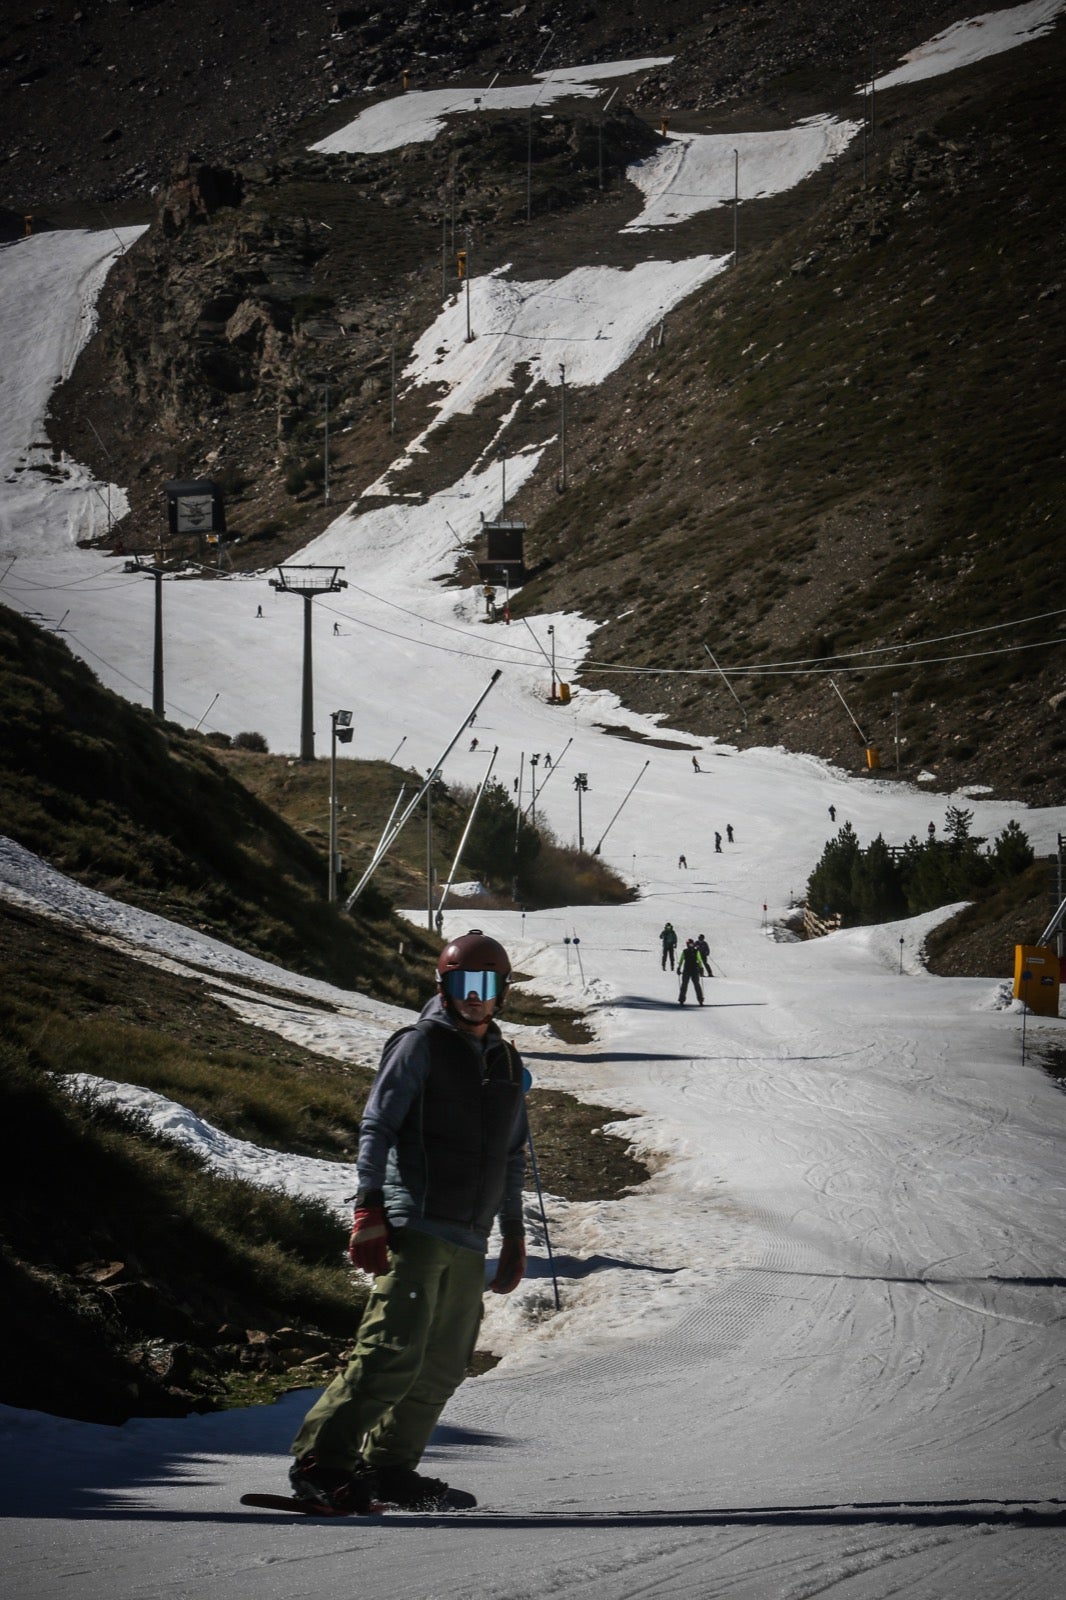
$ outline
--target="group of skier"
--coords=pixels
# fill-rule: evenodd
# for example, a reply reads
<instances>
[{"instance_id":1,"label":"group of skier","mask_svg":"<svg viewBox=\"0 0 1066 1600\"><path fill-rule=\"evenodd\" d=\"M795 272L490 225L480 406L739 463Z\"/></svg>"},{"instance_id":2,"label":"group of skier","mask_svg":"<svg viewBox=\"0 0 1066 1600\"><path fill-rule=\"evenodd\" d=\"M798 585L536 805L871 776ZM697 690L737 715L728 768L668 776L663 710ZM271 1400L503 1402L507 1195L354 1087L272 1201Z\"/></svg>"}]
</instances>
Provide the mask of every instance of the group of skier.
<instances>
[{"instance_id":1,"label":"group of skier","mask_svg":"<svg viewBox=\"0 0 1066 1600\"><path fill-rule=\"evenodd\" d=\"M688 938L678 956L678 936L672 924L668 920L660 934L662 970L676 971L680 980L678 1004L685 1005L690 982L693 988L698 1005L704 1005L703 978L712 976L709 946L704 934L700 934L695 938Z\"/></svg>"}]
</instances>

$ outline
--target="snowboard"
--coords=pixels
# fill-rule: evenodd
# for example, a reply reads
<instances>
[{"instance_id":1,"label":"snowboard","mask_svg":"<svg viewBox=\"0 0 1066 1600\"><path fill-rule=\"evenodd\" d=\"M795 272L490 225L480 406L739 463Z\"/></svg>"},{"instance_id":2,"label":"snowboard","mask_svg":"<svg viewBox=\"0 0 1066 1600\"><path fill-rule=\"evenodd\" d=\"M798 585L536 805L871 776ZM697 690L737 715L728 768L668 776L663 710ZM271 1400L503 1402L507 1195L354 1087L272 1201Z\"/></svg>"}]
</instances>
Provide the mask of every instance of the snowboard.
<instances>
[{"instance_id":1,"label":"snowboard","mask_svg":"<svg viewBox=\"0 0 1066 1600\"><path fill-rule=\"evenodd\" d=\"M442 1500L432 1505L417 1507L403 1507L384 1501L372 1501L366 1512L347 1512L314 1502L287 1495L255 1492L243 1494L239 1500L242 1505L315 1517L333 1518L366 1515L379 1515L390 1511L413 1512L450 1512L472 1509L477 1505L475 1497L465 1491L449 1488Z\"/></svg>"}]
</instances>

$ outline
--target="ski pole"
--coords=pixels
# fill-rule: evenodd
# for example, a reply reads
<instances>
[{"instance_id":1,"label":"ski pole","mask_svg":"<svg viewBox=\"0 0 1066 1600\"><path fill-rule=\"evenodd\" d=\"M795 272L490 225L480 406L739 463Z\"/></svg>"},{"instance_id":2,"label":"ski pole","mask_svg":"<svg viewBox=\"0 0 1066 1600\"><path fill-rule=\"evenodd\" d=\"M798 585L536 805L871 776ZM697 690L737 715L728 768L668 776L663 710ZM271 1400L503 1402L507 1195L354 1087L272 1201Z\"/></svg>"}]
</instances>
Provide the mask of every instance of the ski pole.
<instances>
[{"instance_id":1,"label":"ski pole","mask_svg":"<svg viewBox=\"0 0 1066 1600\"><path fill-rule=\"evenodd\" d=\"M547 1254L552 1277L555 1305L557 1310L561 1309L561 1303L557 1277L555 1269L542 1190L531 1129L527 1121L527 1136L535 1185L544 1233ZM528 1092L532 1085L532 1076L528 1069L523 1066L522 1073L524 1094Z\"/></svg>"},{"instance_id":2,"label":"ski pole","mask_svg":"<svg viewBox=\"0 0 1066 1600\"><path fill-rule=\"evenodd\" d=\"M544 1233L547 1254L552 1278L555 1306L557 1310L561 1309L561 1303L557 1276L556 1274L545 1209L542 1190L531 1131L528 1132L528 1142L534 1179Z\"/></svg>"}]
</instances>

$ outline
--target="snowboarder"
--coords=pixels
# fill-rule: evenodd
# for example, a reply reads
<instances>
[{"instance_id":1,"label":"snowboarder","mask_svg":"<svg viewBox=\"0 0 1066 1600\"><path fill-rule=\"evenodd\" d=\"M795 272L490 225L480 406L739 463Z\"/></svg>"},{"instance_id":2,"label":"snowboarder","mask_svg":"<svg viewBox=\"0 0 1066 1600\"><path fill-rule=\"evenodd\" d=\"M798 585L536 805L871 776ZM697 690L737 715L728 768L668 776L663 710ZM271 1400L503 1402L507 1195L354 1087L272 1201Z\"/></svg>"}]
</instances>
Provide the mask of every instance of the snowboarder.
<instances>
[{"instance_id":1,"label":"snowboarder","mask_svg":"<svg viewBox=\"0 0 1066 1600\"><path fill-rule=\"evenodd\" d=\"M693 769L697 774L701 772L701 768L697 758L694 754L692 760Z\"/></svg>"},{"instance_id":2,"label":"snowboarder","mask_svg":"<svg viewBox=\"0 0 1066 1600\"><path fill-rule=\"evenodd\" d=\"M687 861L685 856L683 853L679 855L678 864L678 869L687 869Z\"/></svg>"},{"instance_id":3,"label":"snowboarder","mask_svg":"<svg viewBox=\"0 0 1066 1600\"><path fill-rule=\"evenodd\" d=\"M726 833L727 841L732 844L734 841L734 832L732 824L726 824Z\"/></svg>"},{"instance_id":4,"label":"snowboarder","mask_svg":"<svg viewBox=\"0 0 1066 1600\"><path fill-rule=\"evenodd\" d=\"M708 977L713 976L710 964L710 957L709 946L705 936L702 932L697 938L695 942Z\"/></svg>"},{"instance_id":5,"label":"snowboarder","mask_svg":"<svg viewBox=\"0 0 1066 1600\"><path fill-rule=\"evenodd\" d=\"M296 1498L357 1515L381 1500L414 1510L475 1505L473 1497L415 1471L440 1413L465 1374L481 1320L487 1240L497 1216L503 1243L491 1289L504 1295L516 1289L525 1271L522 1190L527 1129L521 1059L493 1019L505 999L512 967L503 946L477 929L446 944L437 962L438 993L426 1004L417 1023L387 1040L361 1123L357 1191L349 1252L352 1263L375 1278L350 1362L307 1413L292 1446L290 1481Z\"/></svg>"},{"instance_id":6,"label":"snowboarder","mask_svg":"<svg viewBox=\"0 0 1066 1600\"><path fill-rule=\"evenodd\" d=\"M836 817L836 810L835 805L831 804L828 807L828 812L830 816L831 822L835 823Z\"/></svg>"},{"instance_id":7,"label":"snowboarder","mask_svg":"<svg viewBox=\"0 0 1066 1600\"><path fill-rule=\"evenodd\" d=\"M263 616L262 604L257 605L256 618L262 618Z\"/></svg>"},{"instance_id":8,"label":"snowboarder","mask_svg":"<svg viewBox=\"0 0 1066 1600\"><path fill-rule=\"evenodd\" d=\"M677 967L681 980L679 995L679 1004L684 1006L690 980L692 983L699 1006L704 1005L704 997L701 980L703 969L702 957L693 939L688 938Z\"/></svg>"},{"instance_id":9,"label":"snowboarder","mask_svg":"<svg viewBox=\"0 0 1066 1600\"><path fill-rule=\"evenodd\" d=\"M677 943L677 934L671 923L668 920L660 934L661 950L661 967L665 972L668 961L671 972L675 971L675 954Z\"/></svg>"},{"instance_id":10,"label":"snowboarder","mask_svg":"<svg viewBox=\"0 0 1066 1600\"><path fill-rule=\"evenodd\" d=\"M333 636L339 636L340 631L338 622L334 620L333 627Z\"/></svg>"},{"instance_id":11,"label":"snowboarder","mask_svg":"<svg viewBox=\"0 0 1066 1600\"><path fill-rule=\"evenodd\" d=\"M479 743L479 739L475 736L471 741L469 747L469 751L473 752L477 750Z\"/></svg>"},{"instance_id":12,"label":"snowboarder","mask_svg":"<svg viewBox=\"0 0 1066 1600\"><path fill-rule=\"evenodd\" d=\"M714 835L715 841L715 853L722 853L722 836L720 832L716 830Z\"/></svg>"}]
</instances>

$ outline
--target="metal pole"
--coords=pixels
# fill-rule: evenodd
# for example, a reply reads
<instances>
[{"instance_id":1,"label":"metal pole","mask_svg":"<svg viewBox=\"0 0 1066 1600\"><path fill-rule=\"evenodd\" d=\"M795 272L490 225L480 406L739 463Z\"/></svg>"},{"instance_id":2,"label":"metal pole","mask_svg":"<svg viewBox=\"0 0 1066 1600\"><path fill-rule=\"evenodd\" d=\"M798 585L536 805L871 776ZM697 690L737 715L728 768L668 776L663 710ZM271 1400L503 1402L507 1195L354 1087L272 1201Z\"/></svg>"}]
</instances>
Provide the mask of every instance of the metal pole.
<instances>
[{"instance_id":1,"label":"metal pole","mask_svg":"<svg viewBox=\"0 0 1066 1600\"><path fill-rule=\"evenodd\" d=\"M466 342L471 342L473 338L471 322L470 277L471 279L470 262L469 238L467 234L466 245L465 297L466 313Z\"/></svg>"},{"instance_id":2,"label":"metal pole","mask_svg":"<svg viewBox=\"0 0 1066 1600\"><path fill-rule=\"evenodd\" d=\"M551 767L546 773L540 786L540 791L541 799L543 796L543 789L554 775L558 771L569 748L573 741L573 736L571 736L564 747L558 758L553 762ZM525 816L524 810L521 816Z\"/></svg>"},{"instance_id":3,"label":"metal pole","mask_svg":"<svg viewBox=\"0 0 1066 1600\"><path fill-rule=\"evenodd\" d=\"M553 704L557 701L555 655L555 632L554 625L548 625L547 631L551 641L551 688L550 699Z\"/></svg>"},{"instance_id":4,"label":"metal pole","mask_svg":"<svg viewBox=\"0 0 1066 1600\"><path fill-rule=\"evenodd\" d=\"M863 94L864 105L863 110L862 139L862 183L864 189L867 185L868 167L868 147L869 111L869 87L865 84Z\"/></svg>"},{"instance_id":5,"label":"metal pole","mask_svg":"<svg viewBox=\"0 0 1066 1600\"><path fill-rule=\"evenodd\" d=\"M533 106L531 102L528 112L527 137L527 193L526 218L528 224L531 220L531 190L532 154Z\"/></svg>"},{"instance_id":6,"label":"metal pole","mask_svg":"<svg viewBox=\"0 0 1066 1600\"><path fill-rule=\"evenodd\" d=\"M743 706L713 654L704 642L704 647L716 669L719 673L741 712L746 727L748 718Z\"/></svg>"},{"instance_id":7,"label":"metal pole","mask_svg":"<svg viewBox=\"0 0 1066 1600\"><path fill-rule=\"evenodd\" d=\"M220 691L215 693L214 697L195 725L193 731L198 731L215 704L220 697Z\"/></svg>"},{"instance_id":8,"label":"metal pole","mask_svg":"<svg viewBox=\"0 0 1066 1600\"><path fill-rule=\"evenodd\" d=\"M565 491L567 478L566 445L566 398L565 365L560 364L561 411L560 428L560 489Z\"/></svg>"},{"instance_id":9,"label":"metal pole","mask_svg":"<svg viewBox=\"0 0 1066 1600\"><path fill-rule=\"evenodd\" d=\"M433 776L426 788L426 855L427 865L426 869L427 879L427 930L433 932L433 895L432 834L432 808Z\"/></svg>"},{"instance_id":10,"label":"metal pole","mask_svg":"<svg viewBox=\"0 0 1066 1600\"><path fill-rule=\"evenodd\" d=\"M598 855L603 842L618 816L625 805L650 764L650 760L647 760L623 800L610 820L599 841L594 849L593 854Z\"/></svg>"},{"instance_id":11,"label":"metal pole","mask_svg":"<svg viewBox=\"0 0 1066 1600\"><path fill-rule=\"evenodd\" d=\"M327 376L325 383L324 454L324 499L327 506L331 500L330 473L329 440L329 384Z\"/></svg>"},{"instance_id":12,"label":"metal pole","mask_svg":"<svg viewBox=\"0 0 1066 1600\"><path fill-rule=\"evenodd\" d=\"M560 1309L561 1304L557 1277L555 1270L541 1185L532 1136L527 1124L527 1134L534 1180L544 1232L546 1251L551 1271L556 1309Z\"/></svg>"},{"instance_id":13,"label":"metal pole","mask_svg":"<svg viewBox=\"0 0 1066 1600\"><path fill-rule=\"evenodd\" d=\"M438 903L438 913L443 910L445 901L455 878L465 846L498 753L498 747L494 747L488 766L479 786L465 827L458 846L449 876L442 890Z\"/></svg>"},{"instance_id":14,"label":"metal pole","mask_svg":"<svg viewBox=\"0 0 1066 1600\"><path fill-rule=\"evenodd\" d=\"M390 356L390 376L391 396L390 419L390 433L394 435L396 426L396 350L395 323L391 329Z\"/></svg>"},{"instance_id":15,"label":"metal pole","mask_svg":"<svg viewBox=\"0 0 1066 1600\"><path fill-rule=\"evenodd\" d=\"M837 695L856 729L864 745L869 743L866 736L848 706L834 680L830 679L828 681L830 686Z\"/></svg>"},{"instance_id":16,"label":"metal pole","mask_svg":"<svg viewBox=\"0 0 1066 1600\"><path fill-rule=\"evenodd\" d=\"M899 727L899 703L900 697L899 692L893 692L894 728L895 764L897 775L900 771L900 750Z\"/></svg>"},{"instance_id":17,"label":"metal pole","mask_svg":"<svg viewBox=\"0 0 1066 1600\"><path fill-rule=\"evenodd\" d=\"M302 596L304 608L300 758L305 761L314 761L312 634L311 594L306 594Z\"/></svg>"},{"instance_id":18,"label":"metal pole","mask_svg":"<svg viewBox=\"0 0 1066 1600\"><path fill-rule=\"evenodd\" d=\"M735 166L734 183L733 228L733 258L734 268L737 264L738 254L738 222L739 200L739 149L734 149Z\"/></svg>"},{"instance_id":19,"label":"metal pole","mask_svg":"<svg viewBox=\"0 0 1066 1600\"><path fill-rule=\"evenodd\" d=\"M336 787L336 767L337 721L336 712L331 717L330 789L329 794L329 853L328 900L331 905L336 901L337 824Z\"/></svg>"},{"instance_id":20,"label":"metal pole","mask_svg":"<svg viewBox=\"0 0 1066 1600\"><path fill-rule=\"evenodd\" d=\"M162 615L162 569L158 562L153 569L154 587L154 637L153 660L153 712L161 720L164 716L163 622Z\"/></svg>"},{"instance_id":21,"label":"metal pole","mask_svg":"<svg viewBox=\"0 0 1066 1600\"><path fill-rule=\"evenodd\" d=\"M345 902L345 909L349 910L370 879L392 843L404 826L452 750L469 725L472 719L502 674L502 669L495 669L488 685L478 698L470 712L466 714L456 733L438 759L427 780L420 788L386 839L382 841L374 858Z\"/></svg>"}]
</instances>

